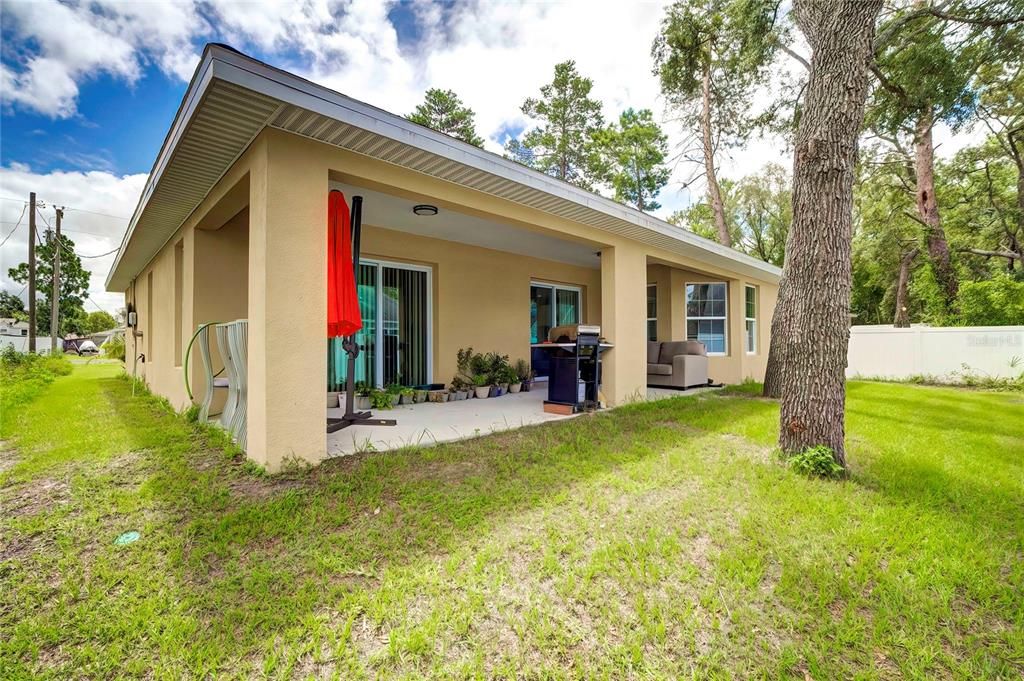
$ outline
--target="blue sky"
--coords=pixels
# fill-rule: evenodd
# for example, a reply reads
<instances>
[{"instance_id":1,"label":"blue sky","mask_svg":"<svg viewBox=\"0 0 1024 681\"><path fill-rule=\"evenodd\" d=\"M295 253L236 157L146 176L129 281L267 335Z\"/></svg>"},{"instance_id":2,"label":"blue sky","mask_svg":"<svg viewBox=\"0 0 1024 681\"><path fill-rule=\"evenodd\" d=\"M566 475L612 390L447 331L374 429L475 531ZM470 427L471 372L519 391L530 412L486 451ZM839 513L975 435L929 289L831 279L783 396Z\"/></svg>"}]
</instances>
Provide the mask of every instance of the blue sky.
<instances>
[{"instance_id":1,"label":"blue sky","mask_svg":"<svg viewBox=\"0 0 1024 681\"><path fill-rule=\"evenodd\" d=\"M301 3L194 0L127 2L120 0L5 0L0 19L0 127L0 239L8 238L0 253L0 288L18 293L21 287L7 278L7 268L23 261L28 239L22 213L28 192L37 191L51 220L54 205L67 206L65 227L82 255L102 254L118 246L149 171L206 42L221 41L269 63L394 113L408 114L430 86L455 90L476 113L477 128L490 151L500 152L503 143L533 124L520 113L521 103L551 79L554 64L572 58L580 72L594 81L593 96L602 102L605 120L615 119L627 107L651 109L662 122L674 150L691 145L693 135L668 119L651 66L650 47L664 12L664 2L546 2L475 0L456 2L353 0L305 0ZM784 143L770 137L722 153L720 175L735 178L756 171L767 162L789 163ZM699 199L704 186L692 185L694 166L679 162L660 197L662 217ZM102 290L113 256L86 259L91 274L90 304L113 310L124 304L119 295Z\"/></svg>"}]
</instances>

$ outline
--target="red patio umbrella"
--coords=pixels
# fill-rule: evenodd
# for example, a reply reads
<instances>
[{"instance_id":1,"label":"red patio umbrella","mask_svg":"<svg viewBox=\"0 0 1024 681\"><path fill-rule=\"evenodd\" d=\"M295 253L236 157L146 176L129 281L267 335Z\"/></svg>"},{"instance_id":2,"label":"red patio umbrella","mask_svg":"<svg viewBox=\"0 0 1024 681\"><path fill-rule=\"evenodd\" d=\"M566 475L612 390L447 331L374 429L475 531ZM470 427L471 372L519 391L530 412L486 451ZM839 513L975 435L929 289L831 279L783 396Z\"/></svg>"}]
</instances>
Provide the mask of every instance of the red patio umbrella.
<instances>
[{"instance_id":1,"label":"red patio umbrella","mask_svg":"<svg viewBox=\"0 0 1024 681\"><path fill-rule=\"evenodd\" d=\"M328 304L327 331L328 337L349 336L361 329L363 324L359 305L357 287L353 262L351 221L349 208L342 192L333 189L329 194L328 239Z\"/></svg>"}]
</instances>

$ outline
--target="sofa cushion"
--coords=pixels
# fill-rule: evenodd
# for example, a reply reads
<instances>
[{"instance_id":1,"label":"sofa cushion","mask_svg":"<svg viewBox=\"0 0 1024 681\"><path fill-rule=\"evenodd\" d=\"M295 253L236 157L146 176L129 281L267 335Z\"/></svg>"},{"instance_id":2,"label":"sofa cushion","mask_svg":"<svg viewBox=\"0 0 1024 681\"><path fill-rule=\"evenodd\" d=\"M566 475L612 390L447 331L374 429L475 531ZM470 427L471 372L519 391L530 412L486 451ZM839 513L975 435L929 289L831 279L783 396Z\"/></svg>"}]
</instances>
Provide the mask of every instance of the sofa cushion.
<instances>
[{"instance_id":1,"label":"sofa cushion","mask_svg":"<svg viewBox=\"0 0 1024 681\"><path fill-rule=\"evenodd\" d=\"M648 363L647 368L647 375L661 375L672 376L673 368L671 364Z\"/></svg>"},{"instance_id":2,"label":"sofa cushion","mask_svg":"<svg viewBox=\"0 0 1024 681\"><path fill-rule=\"evenodd\" d=\"M699 341L689 340L684 342L685 344L685 354L690 355L700 355L702 356L707 354L705 344Z\"/></svg>"},{"instance_id":3,"label":"sofa cushion","mask_svg":"<svg viewBox=\"0 0 1024 681\"><path fill-rule=\"evenodd\" d=\"M648 341L647 346L647 362L650 364L657 364L659 360L661 347L661 343L657 341Z\"/></svg>"},{"instance_id":4,"label":"sofa cushion","mask_svg":"<svg viewBox=\"0 0 1024 681\"><path fill-rule=\"evenodd\" d=\"M673 357L686 354L686 341L674 341L670 342L665 342L661 344L661 349L658 363L671 365L673 361Z\"/></svg>"}]
</instances>

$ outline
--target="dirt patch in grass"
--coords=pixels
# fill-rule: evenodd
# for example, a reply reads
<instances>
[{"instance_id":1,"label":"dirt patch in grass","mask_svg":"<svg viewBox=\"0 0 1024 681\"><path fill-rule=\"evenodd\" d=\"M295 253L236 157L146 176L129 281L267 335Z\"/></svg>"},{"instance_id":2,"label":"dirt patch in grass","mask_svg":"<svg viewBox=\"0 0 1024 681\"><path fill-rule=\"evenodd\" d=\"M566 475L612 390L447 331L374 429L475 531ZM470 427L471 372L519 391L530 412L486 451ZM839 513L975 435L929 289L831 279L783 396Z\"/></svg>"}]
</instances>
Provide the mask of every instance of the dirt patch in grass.
<instances>
[{"instance_id":1,"label":"dirt patch in grass","mask_svg":"<svg viewBox=\"0 0 1024 681\"><path fill-rule=\"evenodd\" d=\"M0 440L0 474L1 474L13 468L19 460L18 452L13 448L8 446L9 442Z\"/></svg>"},{"instance_id":2,"label":"dirt patch in grass","mask_svg":"<svg viewBox=\"0 0 1024 681\"><path fill-rule=\"evenodd\" d=\"M0 489L0 499L7 515L16 518L30 517L68 503L72 500L70 486L66 480L48 477L39 477Z\"/></svg>"},{"instance_id":3,"label":"dirt patch in grass","mask_svg":"<svg viewBox=\"0 0 1024 681\"><path fill-rule=\"evenodd\" d=\"M253 476L240 476L227 483L227 487L234 498L239 500L252 501L268 500L292 490L299 490L305 487L302 481L293 479L273 478L264 478Z\"/></svg>"}]
</instances>

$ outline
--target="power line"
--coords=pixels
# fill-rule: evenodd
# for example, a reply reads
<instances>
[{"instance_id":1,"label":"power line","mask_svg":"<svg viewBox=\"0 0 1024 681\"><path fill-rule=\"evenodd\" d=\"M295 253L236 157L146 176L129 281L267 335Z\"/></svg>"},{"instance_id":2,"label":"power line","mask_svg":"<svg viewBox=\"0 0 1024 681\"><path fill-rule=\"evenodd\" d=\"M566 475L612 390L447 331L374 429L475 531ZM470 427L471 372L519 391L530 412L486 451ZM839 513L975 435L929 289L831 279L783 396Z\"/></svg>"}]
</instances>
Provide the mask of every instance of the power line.
<instances>
[{"instance_id":1,"label":"power line","mask_svg":"<svg viewBox=\"0 0 1024 681\"><path fill-rule=\"evenodd\" d=\"M27 204L23 204L22 210L21 214L14 227L2 241L0 241L0 247L2 247L19 227L24 216L27 208Z\"/></svg>"},{"instance_id":2,"label":"power line","mask_svg":"<svg viewBox=\"0 0 1024 681\"><path fill-rule=\"evenodd\" d=\"M65 210L69 210L77 212L82 212L105 217L126 221L130 221L131 218L120 216L113 215L90 210L79 208L75 208L65 208Z\"/></svg>"},{"instance_id":3,"label":"power line","mask_svg":"<svg viewBox=\"0 0 1024 681\"><path fill-rule=\"evenodd\" d=\"M122 216L118 216L86 209L73 207L66 207L65 205L64 209L79 212L83 212L105 217L126 221L130 221L131 218ZM25 203L23 199L17 199L10 197L0 197L0 200Z\"/></svg>"},{"instance_id":4,"label":"power line","mask_svg":"<svg viewBox=\"0 0 1024 681\"><path fill-rule=\"evenodd\" d=\"M62 239L58 243L63 250L70 255L76 256L80 258L87 258L89 259L105 257L117 252L120 250L120 246L108 252L96 255L87 255L81 254L67 246Z\"/></svg>"},{"instance_id":5,"label":"power line","mask_svg":"<svg viewBox=\"0 0 1024 681\"><path fill-rule=\"evenodd\" d=\"M75 256L76 255L81 258L100 258L105 257L118 252L121 248L119 247L112 250L102 254L96 255L85 255L75 252Z\"/></svg>"}]
</instances>

